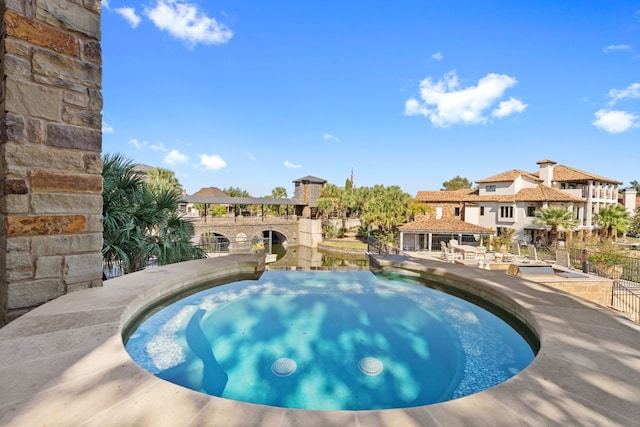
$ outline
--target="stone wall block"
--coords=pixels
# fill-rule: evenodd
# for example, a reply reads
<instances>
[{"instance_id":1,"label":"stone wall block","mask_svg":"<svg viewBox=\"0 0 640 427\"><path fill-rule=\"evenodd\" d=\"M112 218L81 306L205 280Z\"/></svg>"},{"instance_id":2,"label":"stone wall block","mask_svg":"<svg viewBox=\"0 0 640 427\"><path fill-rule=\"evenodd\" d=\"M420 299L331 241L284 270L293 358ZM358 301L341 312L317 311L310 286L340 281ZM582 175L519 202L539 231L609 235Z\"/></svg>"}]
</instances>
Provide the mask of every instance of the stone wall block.
<instances>
[{"instance_id":1,"label":"stone wall block","mask_svg":"<svg viewBox=\"0 0 640 427\"><path fill-rule=\"evenodd\" d=\"M65 0L49 0L47 1L39 1L37 4L36 15L37 19L62 29L80 32L96 40L100 40L100 17L97 13L84 7L83 2L75 3ZM93 1L88 3L93 6Z\"/></svg>"},{"instance_id":2,"label":"stone wall block","mask_svg":"<svg viewBox=\"0 0 640 427\"><path fill-rule=\"evenodd\" d=\"M31 244L33 257L57 255L64 255L86 253L101 253L102 245L102 233L94 233L92 234L60 235L42 236L33 236Z\"/></svg>"},{"instance_id":3,"label":"stone wall block","mask_svg":"<svg viewBox=\"0 0 640 427\"><path fill-rule=\"evenodd\" d=\"M57 172L45 170L35 170L31 172L30 180L32 192L63 193L75 193L98 194L102 194L102 176L98 175Z\"/></svg>"},{"instance_id":4,"label":"stone wall block","mask_svg":"<svg viewBox=\"0 0 640 427\"><path fill-rule=\"evenodd\" d=\"M44 256L36 258L35 279L52 278L57 278L62 277L63 261L63 256Z\"/></svg>"},{"instance_id":5,"label":"stone wall block","mask_svg":"<svg viewBox=\"0 0 640 427\"><path fill-rule=\"evenodd\" d=\"M23 58L30 58L31 46L23 41L14 39L6 39L4 45L6 53L14 55Z\"/></svg>"},{"instance_id":6,"label":"stone wall block","mask_svg":"<svg viewBox=\"0 0 640 427\"><path fill-rule=\"evenodd\" d=\"M47 125L46 144L52 146L77 149L87 151L93 151L100 152L102 147L102 139L101 128L93 129L82 128L70 125L51 123Z\"/></svg>"},{"instance_id":7,"label":"stone wall block","mask_svg":"<svg viewBox=\"0 0 640 427\"><path fill-rule=\"evenodd\" d=\"M103 218L102 214L98 214L94 215L86 215L86 232L92 232L103 233Z\"/></svg>"},{"instance_id":8,"label":"stone wall block","mask_svg":"<svg viewBox=\"0 0 640 427\"><path fill-rule=\"evenodd\" d=\"M18 13L23 15L25 14L24 1L22 0L4 0L4 5L7 10L10 10Z\"/></svg>"},{"instance_id":9,"label":"stone wall block","mask_svg":"<svg viewBox=\"0 0 640 427\"><path fill-rule=\"evenodd\" d=\"M85 168L84 155L81 151L69 150L66 152L53 149L49 147L30 144L29 145L5 144L5 162L14 169L15 166L24 167L28 166L42 168L50 168L59 170L74 171L83 171Z\"/></svg>"},{"instance_id":10,"label":"stone wall block","mask_svg":"<svg viewBox=\"0 0 640 427\"><path fill-rule=\"evenodd\" d=\"M91 196L75 194L66 194L36 193L31 194L31 207L34 214L97 214L102 212L102 195L98 194Z\"/></svg>"},{"instance_id":11,"label":"stone wall block","mask_svg":"<svg viewBox=\"0 0 640 427\"><path fill-rule=\"evenodd\" d=\"M92 173L97 174L101 176L102 170L102 162L101 155L97 153L88 153L83 155L84 171L88 173Z\"/></svg>"},{"instance_id":12,"label":"stone wall block","mask_svg":"<svg viewBox=\"0 0 640 427\"><path fill-rule=\"evenodd\" d=\"M14 214L23 215L29 213L29 205L30 199L28 195L10 194L5 196L0 199L0 211L1 211L7 214Z\"/></svg>"},{"instance_id":13,"label":"stone wall block","mask_svg":"<svg viewBox=\"0 0 640 427\"><path fill-rule=\"evenodd\" d=\"M30 64L27 59L11 55L4 55L4 65L6 74L23 78L29 78L30 74Z\"/></svg>"},{"instance_id":14,"label":"stone wall block","mask_svg":"<svg viewBox=\"0 0 640 427\"><path fill-rule=\"evenodd\" d=\"M32 62L34 77L38 75L49 77L50 81L63 85L63 82L74 83L79 83L83 86L94 87L99 88L101 81L101 70L99 66L88 64L74 59L70 57L57 54L49 51L39 50L33 54Z\"/></svg>"},{"instance_id":15,"label":"stone wall block","mask_svg":"<svg viewBox=\"0 0 640 427\"><path fill-rule=\"evenodd\" d=\"M32 143L40 144L44 143L44 128L43 123L41 120L33 118L29 118L27 122L27 140Z\"/></svg>"},{"instance_id":16,"label":"stone wall block","mask_svg":"<svg viewBox=\"0 0 640 427\"><path fill-rule=\"evenodd\" d=\"M64 256L64 270L63 277L65 282L68 286L74 283L83 282L89 282L98 279L102 277L102 258L101 253L97 253L93 254L71 255Z\"/></svg>"},{"instance_id":17,"label":"stone wall block","mask_svg":"<svg viewBox=\"0 0 640 427\"><path fill-rule=\"evenodd\" d=\"M75 108L70 106L64 106L62 112L62 117L64 122L75 125L82 126L87 126L95 128L101 127L102 123L102 117L100 112L95 111L91 111L84 109Z\"/></svg>"},{"instance_id":18,"label":"stone wall block","mask_svg":"<svg viewBox=\"0 0 640 427\"><path fill-rule=\"evenodd\" d=\"M6 241L7 252L20 251L30 251L30 247L31 247L30 243L31 239L28 237L14 237L12 238L7 238Z\"/></svg>"},{"instance_id":19,"label":"stone wall block","mask_svg":"<svg viewBox=\"0 0 640 427\"><path fill-rule=\"evenodd\" d=\"M13 282L21 280L33 278L34 272L30 253L27 251L11 251L6 254L6 276L8 282Z\"/></svg>"},{"instance_id":20,"label":"stone wall block","mask_svg":"<svg viewBox=\"0 0 640 427\"><path fill-rule=\"evenodd\" d=\"M15 115L10 113L6 113L0 121L1 130L2 134L2 141L21 142L25 142L27 138L25 127L24 117Z\"/></svg>"},{"instance_id":21,"label":"stone wall block","mask_svg":"<svg viewBox=\"0 0 640 427\"><path fill-rule=\"evenodd\" d=\"M91 62L97 64L102 64L102 55L101 46L99 42L95 40L86 40L81 42L82 46L81 50L83 59Z\"/></svg>"},{"instance_id":22,"label":"stone wall block","mask_svg":"<svg viewBox=\"0 0 640 427\"><path fill-rule=\"evenodd\" d=\"M94 88L89 88L88 90L90 98L90 101L89 106L90 110L95 111L101 112L103 109L103 97L101 91L93 89Z\"/></svg>"},{"instance_id":23,"label":"stone wall block","mask_svg":"<svg viewBox=\"0 0 640 427\"><path fill-rule=\"evenodd\" d=\"M8 291L8 309L10 310L36 306L63 295L65 290L62 279L42 279L25 282L9 284Z\"/></svg>"},{"instance_id":24,"label":"stone wall block","mask_svg":"<svg viewBox=\"0 0 640 427\"><path fill-rule=\"evenodd\" d=\"M54 234L73 233L82 232L86 231L86 218L82 215L59 215L57 216L12 216L8 218L7 236L11 237L20 236L50 235Z\"/></svg>"},{"instance_id":25,"label":"stone wall block","mask_svg":"<svg viewBox=\"0 0 640 427\"><path fill-rule=\"evenodd\" d=\"M79 107L88 107L90 98L88 93L85 91L78 92L74 91L65 91L63 95L63 103L73 105Z\"/></svg>"},{"instance_id":26,"label":"stone wall block","mask_svg":"<svg viewBox=\"0 0 640 427\"><path fill-rule=\"evenodd\" d=\"M21 195L28 194L28 186L26 180L22 179L8 179L2 183L2 194L5 195L13 194L17 194Z\"/></svg>"},{"instance_id":27,"label":"stone wall block","mask_svg":"<svg viewBox=\"0 0 640 427\"><path fill-rule=\"evenodd\" d=\"M71 34L57 29L48 25L35 21L19 15L11 11L6 11L4 16L6 32L9 37L13 37L35 45L40 46L65 55L79 56L79 44L77 38Z\"/></svg>"},{"instance_id":28,"label":"stone wall block","mask_svg":"<svg viewBox=\"0 0 640 427\"><path fill-rule=\"evenodd\" d=\"M31 116L53 121L60 120L61 116L61 91L55 88L34 84L31 82L22 81L7 77L6 81L5 108L18 115Z\"/></svg>"}]
</instances>

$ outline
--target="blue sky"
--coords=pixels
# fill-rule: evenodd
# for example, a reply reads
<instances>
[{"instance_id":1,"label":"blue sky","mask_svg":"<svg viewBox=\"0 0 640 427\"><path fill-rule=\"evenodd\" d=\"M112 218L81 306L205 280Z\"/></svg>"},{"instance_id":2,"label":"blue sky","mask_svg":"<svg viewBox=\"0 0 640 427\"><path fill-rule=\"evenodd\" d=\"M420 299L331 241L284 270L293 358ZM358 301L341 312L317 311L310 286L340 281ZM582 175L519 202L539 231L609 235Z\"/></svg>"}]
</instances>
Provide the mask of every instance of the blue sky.
<instances>
[{"instance_id":1,"label":"blue sky","mask_svg":"<svg viewBox=\"0 0 640 427\"><path fill-rule=\"evenodd\" d=\"M102 0L103 96L103 152L122 153L136 162L173 170L189 195L204 187L238 187L257 197L269 195L274 187L283 186L292 197L294 180L311 174L342 187L353 171L355 186L396 185L414 197L419 190L439 190L443 182L459 175L473 182L514 168L535 172L539 160L548 159L628 184L640 178L640 2L636 1L494 1L410 1L388 2L354 1L248 1Z\"/></svg>"}]
</instances>

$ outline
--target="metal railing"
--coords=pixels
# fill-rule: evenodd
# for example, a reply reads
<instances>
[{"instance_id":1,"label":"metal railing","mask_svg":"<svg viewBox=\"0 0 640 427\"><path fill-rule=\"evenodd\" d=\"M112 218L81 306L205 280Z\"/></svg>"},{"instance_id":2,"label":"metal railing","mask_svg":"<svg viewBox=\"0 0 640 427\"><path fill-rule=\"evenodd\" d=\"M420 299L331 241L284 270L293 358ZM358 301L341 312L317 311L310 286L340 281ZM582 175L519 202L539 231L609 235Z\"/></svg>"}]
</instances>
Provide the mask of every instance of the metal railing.
<instances>
[{"instance_id":1,"label":"metal railing","mask_svg":"<svg viewBox=\"0 0 640 427\"><path fill-rule=\"evenodd\" d=\"M602 277L613 279L613 283L611 297L611 306L635 322L640 324L640 259L626 256L618 256L618 262L600 263L589 262L589 255L597 252L584 249L572 248L566 248L570 255L571 264L574 268L582 270L583 272Z\"/></svg>"},{"instance_id":2,"label":"metal railing","mask_svg":"<svg viewBox=\"0 0 640 427\"><path fill-rule=\"evenodd\" d=\"M264 249L267 254L271 253L271 243L269 238L259 238L255 237L250 240L240 240L232 241L220 236L202 236L207 240L203 243L192 246L202 249L208 257L213 257L231 254L252 253L259 249ZM121 276L125 274L121 262L116 261L109 264L103 262L103 279L109 279ZM161 265L156 257L152 257L148 260L144 269L155 268Z\"/></svg>"},{"instance_id":3,"label":"metal railing","mask_svg":"<svg viewBox=\"0 0 640 427\"><path fill-rule=\"evenodd\" d=\"M630 282L622 280L616 280L612 288L611 306L636 323L640 323L640 284L634 282Z\"/></svg>"},{"instance_id":4,"label":"metal railing","mask_svg":"<svg viewBox=\"0 0 640 427\"><path fill-rule=\"evenodd\" d=\"M367 236L367 252L379 254L406 255L403 251L398 248L380 240L372 236Z\"/></svg>"}]
</instances>

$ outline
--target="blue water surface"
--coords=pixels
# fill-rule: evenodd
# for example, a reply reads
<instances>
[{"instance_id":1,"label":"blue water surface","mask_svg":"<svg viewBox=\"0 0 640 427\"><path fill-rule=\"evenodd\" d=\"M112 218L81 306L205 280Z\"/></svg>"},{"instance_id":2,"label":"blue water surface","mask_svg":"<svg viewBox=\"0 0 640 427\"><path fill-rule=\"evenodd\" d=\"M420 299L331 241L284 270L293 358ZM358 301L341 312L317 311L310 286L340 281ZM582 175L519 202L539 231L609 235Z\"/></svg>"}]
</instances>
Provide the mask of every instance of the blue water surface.
<instances>
[{"instance_id":1,"label":"blue water surface","mask_svg":"<svg viewBox=\"0 0 640 427\"><path fill-rule=\"evenodd\" d=\"M403 276L377 276L368 271L266 271L258 281L247 280L211 288L191 295L160 310L143 322L129 337L126 348L137 363L160 378L204 393L236 400L282 407L323 410L352 410L412 407L458 398L499 384L525 368L535 355L522 336L497 316L460 298L429 288Z\"/></svg>"}]
</instances>

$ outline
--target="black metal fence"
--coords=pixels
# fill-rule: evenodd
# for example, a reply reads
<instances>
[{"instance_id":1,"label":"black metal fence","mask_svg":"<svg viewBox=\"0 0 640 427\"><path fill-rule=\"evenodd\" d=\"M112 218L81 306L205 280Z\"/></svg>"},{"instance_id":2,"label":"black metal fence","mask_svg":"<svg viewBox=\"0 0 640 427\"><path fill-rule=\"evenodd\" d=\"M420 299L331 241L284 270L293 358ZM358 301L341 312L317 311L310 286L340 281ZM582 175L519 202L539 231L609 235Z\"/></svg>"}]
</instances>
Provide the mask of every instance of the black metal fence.
<instances>
[{"instance_id":1,"label":"black metal fence","mask_svg":"<svg viewBox=\"0 0 640 427\"><path fill-rule=\"evenodd\" d=\"M611 306L632 320L636 323L640 323L640 284L638 283L621 280L615 280L612 290Z\"/></svg>"},{"instance_id":2,"label":"black metal fence","mask_svg":"<svg viewBox=\"0 0 640 427\"><path fill-rule=\"evenodd\" d=\"M367 236L367 251L371 253L382 254L386 254L399 255L404 254L400 249L394 246L380 240L372 236Z\"/></svg>"}]
</instances>

